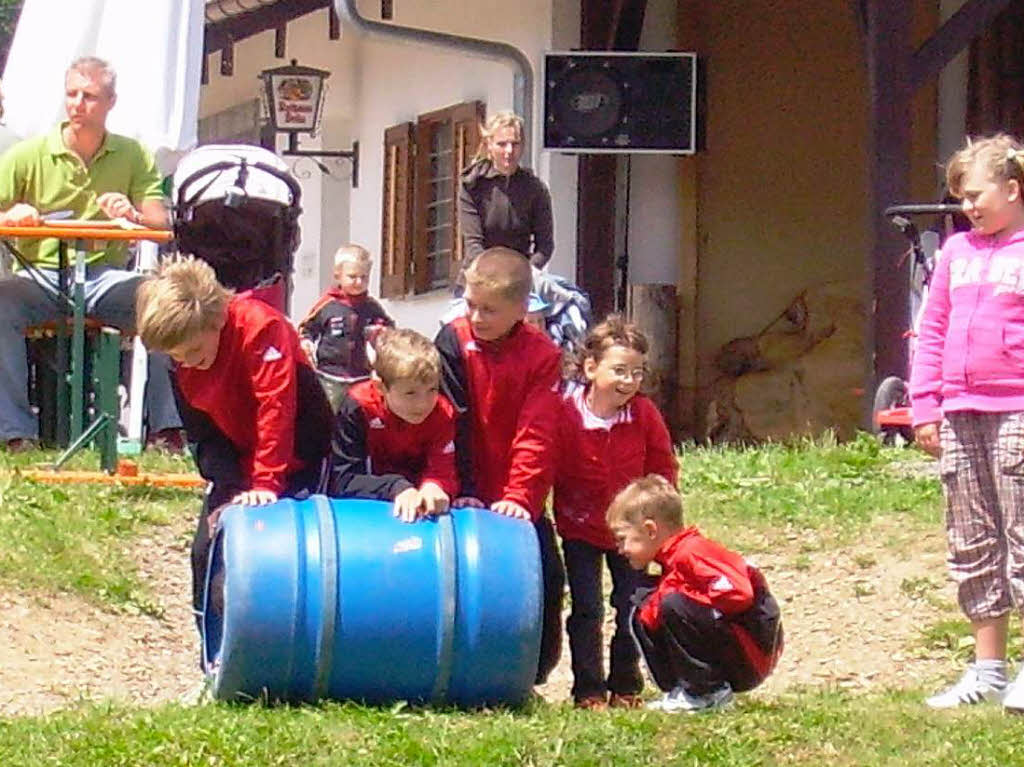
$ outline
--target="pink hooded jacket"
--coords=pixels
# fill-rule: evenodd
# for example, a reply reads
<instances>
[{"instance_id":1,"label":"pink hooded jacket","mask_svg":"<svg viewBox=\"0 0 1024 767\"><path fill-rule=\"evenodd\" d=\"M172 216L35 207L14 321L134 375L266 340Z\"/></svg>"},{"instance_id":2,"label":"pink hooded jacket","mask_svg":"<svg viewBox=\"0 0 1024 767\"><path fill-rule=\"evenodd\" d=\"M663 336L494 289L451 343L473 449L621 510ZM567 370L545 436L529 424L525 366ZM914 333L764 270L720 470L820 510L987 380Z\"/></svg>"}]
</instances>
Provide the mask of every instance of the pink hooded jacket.
<instances>
[{"instance_id":1,"label":"pink hooded jacket","mask_svg":"<svg viewBox=\"0 0 1024 767\"><path fill-rule=\"evenodd\" d=\"M945 413L960 411L1003 412L1024 411L1024 230L997 244L992 237L973 232L955 234L944 244L930 288L929 296L921 323L909 384L914 426L940 421Z\"/></svg>"}]
</instances>

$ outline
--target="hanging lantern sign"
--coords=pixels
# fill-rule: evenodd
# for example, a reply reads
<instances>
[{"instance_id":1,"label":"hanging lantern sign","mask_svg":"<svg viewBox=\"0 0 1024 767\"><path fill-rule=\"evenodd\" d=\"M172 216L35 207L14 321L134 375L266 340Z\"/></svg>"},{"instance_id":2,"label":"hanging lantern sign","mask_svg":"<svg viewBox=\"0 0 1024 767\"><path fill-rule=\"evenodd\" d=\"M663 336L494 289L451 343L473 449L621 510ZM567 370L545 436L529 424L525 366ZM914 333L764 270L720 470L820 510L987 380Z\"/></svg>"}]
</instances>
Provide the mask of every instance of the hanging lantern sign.
<instances>
[{"instance_id":1,"label":"hanging lantern sign","mask_svg":"<svg viewBox=\"0 0 1024 767\"><path fill-rule=\"evenodd\" d=\"M318 126L323 98L324 80L331 74L326 71L297 65L297 61L293 59L291 65L262 71L260 76L264 84L267 113L274 129L283 132L315 132Z\"/></svg>"}]
</instances>

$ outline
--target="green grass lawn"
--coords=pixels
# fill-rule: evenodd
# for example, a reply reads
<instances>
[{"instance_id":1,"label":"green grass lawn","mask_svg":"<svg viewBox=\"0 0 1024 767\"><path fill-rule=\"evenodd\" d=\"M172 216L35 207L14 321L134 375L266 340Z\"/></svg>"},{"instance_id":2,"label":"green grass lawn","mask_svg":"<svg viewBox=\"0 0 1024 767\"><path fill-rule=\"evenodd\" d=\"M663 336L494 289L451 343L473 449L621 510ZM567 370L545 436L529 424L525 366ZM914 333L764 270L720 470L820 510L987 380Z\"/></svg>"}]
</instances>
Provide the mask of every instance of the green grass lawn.
<instances>
[{"instance_id":1,"label":"green grass lawn","mask_svg":"<svg viewBox=\"0 0 1024 767\"><path fill-rule=\"evenodd\" d=\"M107 765L413 765L777 765L1015 765L1024 763L1024 718L1006 717L994 707L951 713L925 711L918 697L903 693L855 696L826 692L806 692L766 703L745 701L722 713L686 717L638 711L594 713L577 711L566 705L535 704L524 711L466 712L368 708L350 704L295 708L221 705L186 708L170 705L152 710L86 707L37 719L0 720L0 763L7 765L61 765L65 767Z\"/></svg>"},{"instance_id":2,"label":"green grass lawn","mask_svg":"<svg viewBox=\"0 0 1024 767\"><path fill-rule=\"evenodd\" d=\"M813 533L837 546L852 540L870 524L882 518L896 520L906 530L942 524L941 487L932 476L908 476L896 470L900 464L923 461L923 455L914 450L883 448L871 435L863 434L851 442L839 444L827 437L814 441L768 445L755 448L696 448L685 450L680 457L680 487L685 499L686 515L710 534L745 552L775 547L794 533Z\"/></svg>"},{"instance_id":3,"label":"green grass lawn","mask_svg":"<svg viewBox=\"0 0 1024 767\"><path fill-rule=\"evenodd\" d=\"M139 581L134 556L136 539L154 529L197 514L199 499L198 491L97 485L48 485L27 480L17 474L17 470L30 468L55 456L52 452L37 451L13 456L0 453L0 585L44 593L70 592L115 609L129 608L150 612L157 610L151 596ZM191 463L184 458L156 453L143 455L141 468L146 471L178 472L191 471ZM96 469L99 463L95 453L78 454L68 468Z\"/></svg>"},{"instance_id":4,"label":"green grass lawn","mask_svg":"<svg viewBox=\"0 0 1024 767\"><path fill-rule=\"evenodd\" d=\"M1006 717L995 706L950 714L925 710L920 691L850 695L827 690L811 690L770 700L745 698L729 711L707 716L683 717L640 712L581 713L568 706L535 702L523 711L468 712L369 708L352 704L299 707L165 705L154 709L84 705L42 717L0 718L0 765L525 765L770 765L774 764L843 765L1024 765L1024 720ZM683 489L689 519L741 551L784 547L798 555L802 536L814 536L819 547L839 548L882 520L909 534L941 526L941 495L934 477L901 476L900 464L921 460L916 452L881 448L866 435L843 446L828 439L752 449L689 448L681 455ZM151 597L140 582L132 558L132 543L158 528L193 518L198 501L196 492L82 486L57 488L28 482L13 471L48 456L0 457L0 587L49 593L71 592L112 608L150 609ZM927 628L917 642L957 650L962 627L949 620ZM184 458L147 458L143 468L178 472L190 468ZM913 597L925 599L935 586L922 576L900 587ZM83 466L94 468L95 456L83 456Z\"/></svg>"}]
</instances>

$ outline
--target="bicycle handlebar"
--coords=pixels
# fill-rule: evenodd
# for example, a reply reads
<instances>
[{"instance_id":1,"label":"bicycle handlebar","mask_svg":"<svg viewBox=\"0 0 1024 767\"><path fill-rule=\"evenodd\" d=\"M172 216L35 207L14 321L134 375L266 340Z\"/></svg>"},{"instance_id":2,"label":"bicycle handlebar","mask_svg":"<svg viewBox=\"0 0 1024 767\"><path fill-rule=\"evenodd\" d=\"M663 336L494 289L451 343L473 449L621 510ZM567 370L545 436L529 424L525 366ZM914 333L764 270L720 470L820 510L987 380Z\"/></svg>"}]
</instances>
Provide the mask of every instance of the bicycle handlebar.
<instances>
[{"instance_id":1,"label":"bicycle handlebar","mask_svg":"<svg viewBox=\"0 0 1024 767\"><path fill-rule=\"evenodd\" d=\"M962 206L958 204L954 204L932 203L933 204L898 204L887 207L884 212L885 217L890 217L898 215L929 215L955 214L963 212Z\"/></svg>"}]
</instances>

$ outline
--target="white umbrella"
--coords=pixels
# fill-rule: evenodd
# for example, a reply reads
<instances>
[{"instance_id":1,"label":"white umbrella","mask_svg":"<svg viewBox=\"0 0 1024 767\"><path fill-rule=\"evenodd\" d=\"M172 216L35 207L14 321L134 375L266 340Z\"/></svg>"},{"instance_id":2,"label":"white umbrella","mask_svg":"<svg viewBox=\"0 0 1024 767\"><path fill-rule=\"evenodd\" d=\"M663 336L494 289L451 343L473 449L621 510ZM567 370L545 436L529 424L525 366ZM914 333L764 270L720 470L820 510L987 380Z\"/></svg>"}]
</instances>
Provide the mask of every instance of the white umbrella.
<instances>
[{"instance_id":1,"label":"white umbrella","mask_svg":"<svg viewBox=\"0 0 1024 767\"><path fill-rule=\"evenodd\" d=\"M27 137L50 131L64 116L64 76L69 63L80 56L97 56L110 62L117 74L117 102L108 119L108 128L113 132L133 137L154 153L161 172L171 175L180 157L197 143L197 120L203 50L204 0L24 0L4 73L3 84L6 124L18 136ZM146 376L146 356L138 338L133 361L131 403L141 403ZM130 438L138 443L142 428L142 407L131 407L128 428ZM140 265L155 264L155 247L140 250Z\"/></svg>"},{"instance_id":2,"label":"white umbrella","mask_svg":"<svg viewBox=\"0 0 1024 767\"><path fill-rule=\"evenodd\" d=\"M156 155L162 171L169 174L182 152L195 146L203 46L204 0L25 0L4 72L3 83L6 123L15 134L26 137L49 131L63 116L64 75L69 63L78 56L93 55L108 60L117 72L118 101L108 120L109 130L136 138Z\"/></svg>"}]
</instances>

